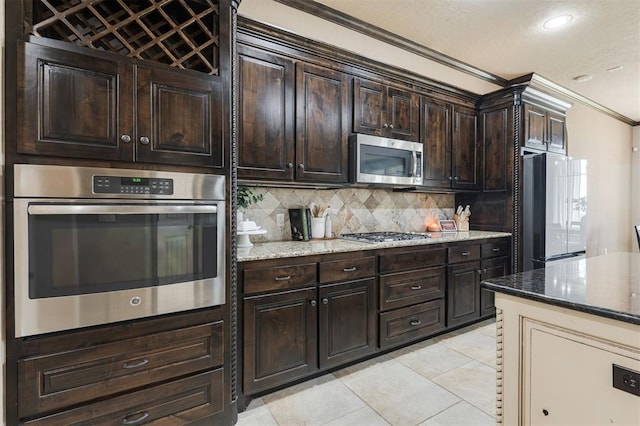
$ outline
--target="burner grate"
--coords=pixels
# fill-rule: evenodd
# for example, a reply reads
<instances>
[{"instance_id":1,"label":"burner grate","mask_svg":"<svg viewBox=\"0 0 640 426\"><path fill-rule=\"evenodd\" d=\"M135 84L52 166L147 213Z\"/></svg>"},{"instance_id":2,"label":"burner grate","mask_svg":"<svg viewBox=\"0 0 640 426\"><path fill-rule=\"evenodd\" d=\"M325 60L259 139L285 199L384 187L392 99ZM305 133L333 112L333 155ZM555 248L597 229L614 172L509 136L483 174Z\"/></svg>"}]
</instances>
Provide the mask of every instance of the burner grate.
<instances>
[{"instance_id":1,"label":"burner grate","mask_svg":"<svg viewBox=\"0 0 640 426\"><path fill-rule=\"evenodd\" d=\"M421 240L431 238L430 234L426 233L392 232L386 231L384 232L347 233L340 234L341 238L348 240L372 243L401 241L412 240Z\"/></svg>"}]
</instances>

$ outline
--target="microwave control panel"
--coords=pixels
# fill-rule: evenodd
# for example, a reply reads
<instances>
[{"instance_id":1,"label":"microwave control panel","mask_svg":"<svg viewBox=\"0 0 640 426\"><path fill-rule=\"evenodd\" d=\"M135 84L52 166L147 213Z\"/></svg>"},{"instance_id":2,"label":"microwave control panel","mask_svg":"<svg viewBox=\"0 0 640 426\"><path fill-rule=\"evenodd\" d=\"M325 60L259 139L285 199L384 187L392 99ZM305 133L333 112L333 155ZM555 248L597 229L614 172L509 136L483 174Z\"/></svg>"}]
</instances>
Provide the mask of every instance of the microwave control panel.
<instances>
[{"instance_id":1,"label":"microwave control panel","mask_svg":"<svg viewBox=\"0 0 640 426\"><path fill-rule=\"evenodd\" d=\"M97 194L117 194L150 195L173 195L173 179L157 178L127 177L109 176L93 176L93 192Z\"/></svg>"}]
</instances>

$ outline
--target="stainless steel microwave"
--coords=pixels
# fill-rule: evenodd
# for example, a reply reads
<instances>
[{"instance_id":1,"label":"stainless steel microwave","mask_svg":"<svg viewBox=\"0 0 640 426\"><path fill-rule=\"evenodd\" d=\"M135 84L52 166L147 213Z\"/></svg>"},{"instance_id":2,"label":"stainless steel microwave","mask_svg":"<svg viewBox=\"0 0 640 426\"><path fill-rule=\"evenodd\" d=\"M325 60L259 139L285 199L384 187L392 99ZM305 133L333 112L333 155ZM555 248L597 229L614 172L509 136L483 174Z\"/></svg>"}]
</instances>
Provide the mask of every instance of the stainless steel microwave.
<instances>
[{"instance_id":1,"label":"stainless steel microwave","mask_svg":"<svg viewBox=\"0 0 640 426\"><path fill-rule=\"evenodd\" d=\"M350 150L350 179L352 183L385 184L399 186L423 185L423 145L419 143L362 134L356 134L351 136L349 140Z\"/></svg>"}]
</instances>

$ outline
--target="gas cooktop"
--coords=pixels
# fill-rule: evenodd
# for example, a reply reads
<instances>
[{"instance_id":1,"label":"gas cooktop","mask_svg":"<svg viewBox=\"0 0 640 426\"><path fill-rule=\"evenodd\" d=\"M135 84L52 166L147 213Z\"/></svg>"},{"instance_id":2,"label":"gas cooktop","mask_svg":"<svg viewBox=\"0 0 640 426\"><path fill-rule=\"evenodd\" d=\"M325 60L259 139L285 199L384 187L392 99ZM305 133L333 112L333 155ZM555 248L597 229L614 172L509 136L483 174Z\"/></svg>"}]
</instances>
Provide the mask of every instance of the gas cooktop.
<instances>
[{"instance_id":1,"label":"gas cooktop","mask_svg":"<svg viewBox=\"0 0 640 426\"><path fill-rule=\"evenodd\" d=\"M350 233L340 234L340 237L347 240L372 243L383 242L389 242L411 240L421 240L431 238L430 234L426 233L392 232L367 232L363 233Z\"/></svg>"}]
</instances>

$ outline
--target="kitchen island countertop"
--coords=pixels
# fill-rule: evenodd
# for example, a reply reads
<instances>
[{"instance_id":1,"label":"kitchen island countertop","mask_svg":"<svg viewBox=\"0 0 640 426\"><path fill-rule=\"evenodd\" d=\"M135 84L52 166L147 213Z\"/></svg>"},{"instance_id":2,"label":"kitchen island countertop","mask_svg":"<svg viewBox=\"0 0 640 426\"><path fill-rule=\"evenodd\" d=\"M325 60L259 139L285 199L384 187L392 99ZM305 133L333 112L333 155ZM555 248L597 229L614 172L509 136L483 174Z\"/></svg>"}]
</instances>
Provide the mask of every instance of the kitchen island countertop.
<instances>
[{"instance_id":1,"label":"kitchen island countertop","mask_svg":"<svg viewBox=\"0 0 640 426\"><path fill-rule=\"evenodd\" d=\"M324 254L377 249L434 244L463 241L478 240L492 238L510 237L511 233L480 231L469 231L448 233L436 232L430 233L431 238L423 240L409 240L389 242L369 243L346 240L338 238L334 239L322 239L306 241L288 241L256 243L251 248L238 248L238 261L241 262L279 258L295 257Z\"/></svg>"},{"instance_id":2,"label":"kitchen island countertop","mask_svg":"<svg viewBox=\"0 0 640 426\"><path fill-rule=\"evenodd\" d=\"M493 278L482 282L480 286L493 291L604 317L640 325L640 253L619 252L601 256L554 262L543 268L498 278Z\"/></svg>"}]
</instances>

